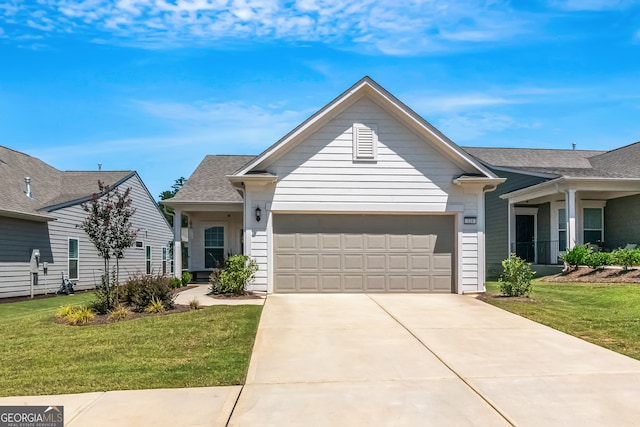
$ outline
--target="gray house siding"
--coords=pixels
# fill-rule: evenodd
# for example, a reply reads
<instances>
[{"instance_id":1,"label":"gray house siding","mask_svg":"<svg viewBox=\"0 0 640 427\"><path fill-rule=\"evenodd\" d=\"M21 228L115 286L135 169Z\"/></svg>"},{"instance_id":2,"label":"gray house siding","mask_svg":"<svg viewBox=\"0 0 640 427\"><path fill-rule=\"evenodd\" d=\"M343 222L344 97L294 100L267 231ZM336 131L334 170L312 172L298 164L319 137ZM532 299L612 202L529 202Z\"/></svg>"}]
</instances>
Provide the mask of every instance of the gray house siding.
<instances>
[{"instance_id":1,"label":"gray house siding","mask_svg":"<svg viewBox=\"0 0 640 427\"><path fill-rule=\"evenodd\" d=\"M500 195L540 183L547 180L547 178L538 177L491 169L498 176L507 179L504 183L498 186L496 190L485 194L486 229L485 246L486 258L487 278L493 278L498 277L502 271L501 262L509 256L508 225L508 202L499 198ZM540 222L537 229L540 230Z\"/></svg>"},{"instance_id":2,"label":"gray house siding","mask_svg":"<svg viewBox=\"0 0 640 427\"><path fill-rule=\"evenodd\" d=\"M93 288L99 282L104 269L104 264L92 243L82 229L78 227L87 215L79 203L50 212L57 219L48 223L40 223L0 218L0 223L2 244L0 248L0 297L28 295L30 290L29 264L31 249L39 248L42 256L41 261L49 262L48 275L44 277L41 263L39 273L39 284L35 289L36 294L54 291L58 288L62 274L68 275L68 244L70 238L78 238L79 244L78 279L73 280L79 290ZM162 273L162 249L167 248L166 274L169 274L170 264L168 257L168 246L173 236L171 229L139 177L135 174L118 187L122 191L131 186L132 206L137 210L131 220L134 229L140 229L137 240L143 242L142 248L133 247L126 250L123 258L120 262L120 275L121 281L134 273L146 271L145 246L151 246L152 250L151 269L153 273ZM10 229L13 234L5 233L5 228Z\"/></svg>"},{"instance_id":3,"label":"gray house siding","mask_svg":"<svg viewBox=\"0 0 640 427\"><path fill-rule=\"evenodd\" d=\"M608 200L605 210L605 243L607 247L611 248L624 247L627 243L632 243L640 245L640 195L636 195Z\"/></svg>"},{"instance_id":4,"label":"gray house siding","mask_svg":"<svg viewBox=\"0 0 640 427\"><path fill-rule=\"evenodd\" d=\"M550 231L550 203L546 203L538 205L537 224L536 234L538 243L536 248L537 254L537 264L551 264L552 262L551 258L552 246Z\"/></svg>"},{"instance_id":5,"label":"gray house siding","mask_svg":"<svg viewBox=\"0 0 640 427\"><path fill-rule=\"evenodd\" d=\"M6 217L0 217L0 298L22 294L30 292L30 282L31 278L30 267L31 253L33 249L40 249L41 262L53 263L53 259L47 222L38 222Z\"/></svg>"}]
</instances>

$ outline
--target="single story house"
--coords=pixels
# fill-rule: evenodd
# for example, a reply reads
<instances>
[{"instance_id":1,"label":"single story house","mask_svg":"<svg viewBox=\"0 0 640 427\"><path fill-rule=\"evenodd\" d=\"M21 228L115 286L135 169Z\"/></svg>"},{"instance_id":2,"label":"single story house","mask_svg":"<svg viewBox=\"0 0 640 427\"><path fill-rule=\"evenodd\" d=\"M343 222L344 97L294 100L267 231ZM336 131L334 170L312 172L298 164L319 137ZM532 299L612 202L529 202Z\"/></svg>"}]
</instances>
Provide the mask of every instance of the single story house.
<instances>
[{"instance_id":1,"label":"single story house","mask_svg":"<svg viewBox=\"0 0 640 427\"><path fill-rule=\"evenodd\" d=\"M533 269L541 270L543 265L557 265L559 255L567 249L579 244L591 243L596 250L611 250L631 244L640 244L640 141L611 151L567 149L491 148L463 147L494 174L507 180L495 192L486 194L486 249L487 271L490 276L498 276L502 270L501 262L511 252L539 266Z\"/></svg>"},{"instance_id":2,"label":"single story house","mask_svg":"<svg viewBox=\"0 0 640 427\"><path fill-rule=\"evenodd\" d=\"M366 76L258 156L207 156L175 197L161 202L189 218L189 271L207 274L230 254L245 253L257 261L259 268L252 290L270 293L339 292L479 292L485 290L485 193L494 191L504 180L484 163L461 148L370 78ZM176 265L180 265L182 232L179 221L174 221Z\"/></svg>"},{"instance_id":3,"label":"single story house","mask_svg":"<svg viewBox=\"0 0 640 427\"><path fill-rule=\"evenodd\" d=\"M99 283L105 265L84 230L78 227L87 215L81 205L98 192L98 180L122 191L131 187L132 206L137 210L131 219L133 229L139 229L135 246L126 250L120 265L121 277L138 272L170 274L171 270L170 252L173 235L171 228L136 171L60 171L38 159L0 145L0 298L44 293L58 290L63 274L76 283L78 289L89 289Z\"/></svg>"}]
</instances>

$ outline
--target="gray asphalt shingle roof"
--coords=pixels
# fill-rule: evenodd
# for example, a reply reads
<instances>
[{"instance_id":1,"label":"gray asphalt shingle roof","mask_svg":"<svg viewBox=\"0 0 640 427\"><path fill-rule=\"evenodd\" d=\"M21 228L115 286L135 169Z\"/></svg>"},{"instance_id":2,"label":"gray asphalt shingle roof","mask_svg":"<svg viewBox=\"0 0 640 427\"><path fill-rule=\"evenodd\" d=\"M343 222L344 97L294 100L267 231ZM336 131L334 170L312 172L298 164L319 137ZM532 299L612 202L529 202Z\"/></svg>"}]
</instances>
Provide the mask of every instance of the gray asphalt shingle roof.
<instances>
[{"instance_id":1,"label":"gray asphalt shingle roof","mask_svg":"<svg viewBox=\"0 0 640 427\"><path fill-rule=\"evenodd\" d=\"M90 196L98 191L98 180L111 185L133 173L133 171L105 171L65 172L57 170L39 159L6 147L0 146L0 210L18 213L23 213L35 215L46 215L46 207L64 203L68 203ZM32 198L27 197L25 179L28 175L31 180Z\"/></svg>"},{"instance_id":2,"label":"gray asphalt shingle roof","mask_svg":"<svg viewBox=\"0 0 640 427\"><path fill-rule=\"evenodd\" d=\"M257 156L245 155L207 155L188 179L184 185L170 201L175 202L207 201L226 202L242 202L242 198L226 177L232 174L249 162L253 160Z\"/></svg>"}]
</instances>

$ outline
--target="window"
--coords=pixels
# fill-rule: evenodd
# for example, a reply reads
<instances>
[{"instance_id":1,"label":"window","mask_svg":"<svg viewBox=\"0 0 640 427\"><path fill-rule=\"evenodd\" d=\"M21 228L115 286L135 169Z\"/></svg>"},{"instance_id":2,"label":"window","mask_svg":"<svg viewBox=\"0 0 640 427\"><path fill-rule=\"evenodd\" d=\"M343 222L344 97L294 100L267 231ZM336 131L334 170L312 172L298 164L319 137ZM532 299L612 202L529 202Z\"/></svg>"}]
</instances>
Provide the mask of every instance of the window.
<instances>
[{"instance_id":1,"label":"window","mask_svg":"<svg viewBox=\"0 0 640 427\"><path fill-rule=\"evenodd\" d=\"M224 227L220 226L205 228L204 235L204 244L205 248L204 252L205 260L205 268L215 268L221 266L224 262Z\"/></svg>"},{"instance_id":2,"label":"window","mask_svg":"<svg viewBox=\"0 0 640 427\"><path fill-rule=\"evenodd\" d=\"M162 274L164 275L166 274L167 260L167 249L168 248L164 247L162 249Z\"/></svg>"},{"instance_id":3,"label":"window","mask_svg":"<svg viewBox=\"0 0 640 427\"><path fill-rule=\"evenodd\" d=\"M151 268L152 254L152 250L151 246L146 246L146 274L151 274Z\"/></svg>"},{"instance_id":4,"label":"window","mask_svg":"<svg viewBox=\"0 0 640 427\"><path fill-rule=\"evenodd\" d=\"M356 160L375 161L377 158L377 145L378 141L377 134L377 126L372 124L368 124L354 123L353 128L353 159Z\"/></svg>"},{"instance_id":5,"label":"window","mask_svg":"<svg viewBox=\"0 0 640 427\"><path fill-rule=\"evenodd\" d=\"M174 246L170 245L168 249L169 251L170 270L170 273L173 274L174 272Z\"/></svg>"},{"instance_id":6,"label":"window","mask_svg":"<svg viewBox=\"0 0 640 427\"><path fill-rule=\"evenodd\" d=\"M562 208L558 210L558 233L559 251L565 251L568 249L567 244L567 240L566 235L567 237L566 228L567 225L566 220L566 209Z\"/></svg>"},{"instance_id":7,"label":"window","mask_svg":"<svg viewBox=\"0 0 640 427\"><path fill-rule=\"evenodd\" d=\"M596 243L602 241L603 235L603 220L602 216L603 211L602 208L583 208L583 242L595 244Z\"/></svg>"},{"instance_id":8,"label":"window","mask_svg":"<svg viewBox=\"0 0 640 427\"><path fill-rule=\"evenodd\" d=\"M79 240L74 238L69 238L68 243L68 273L69 279L73 279L77 280L79 277Z\"/></svg>"},{"instance_id":9,"label":"window","mask_svg":"<svg viewBox=\"0 0 640 427\"><path fill-rule=\"evenodd\" d=\"M142 249L143 247L143 242L141 241L136 241L135 243L135 247L139 249Z\"/></svg>"}]
</instances>

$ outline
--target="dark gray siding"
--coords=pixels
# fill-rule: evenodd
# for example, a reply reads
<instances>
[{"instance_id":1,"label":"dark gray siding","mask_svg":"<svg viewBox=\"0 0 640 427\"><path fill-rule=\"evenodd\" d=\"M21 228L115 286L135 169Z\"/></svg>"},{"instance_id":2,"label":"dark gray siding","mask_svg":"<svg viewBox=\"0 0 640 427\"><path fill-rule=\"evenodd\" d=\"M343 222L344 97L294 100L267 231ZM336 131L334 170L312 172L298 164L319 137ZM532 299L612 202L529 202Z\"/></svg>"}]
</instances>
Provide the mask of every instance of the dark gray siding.
<instances>
[{"instance_id":1,"label":"dark gray siding","mask_svg":"<svg viewBox=\"0 0 640 427\"><path fill-rule=\"evenodd\" d=\"M612 248L623 247L629 243L634 243L640 245L640 195L636 195L626 197L608 200L605 210L605 240L606 246Z\"/></svg>"},{"instance_id":2,"label":"dark gray siding","mask_svg":"<svg viewBox=\"0 0 640 427\"><path fill-rule=\"evenodd\" d=\"M537 232L536 230L538 244L537 245L537 260L538 264L551 264L551 253L552 247L550 233L551 232L550 225L550 203L545 203L538 206L537 225Z\"/></svg>"},{"instance_id":3,"label":"dark gray siding","mask_svg":"<svg viewBox=\"0 0 640 427\"><path fill-rule=\"evenodd\" d=\"M30 290L30 257L33 249L39 249L42 262L52 263L53 259L49 234L48 223L31 221L13 218L0 217L0 298L19 294L28 294Z\"/></svg>"},{"instance_id":4,"label":"dark gray siding","mask_svg":"<svg viewBox=\"0 0 640 427\"><path fill-rule=\"evenodd\" d=\"M508 202L499 198L500 195L537 184L549 179L538 177L508 172L493 170L494 173L500 177L508 179L504 183L498 186L497 190L487 193L485 197L486 223L486 241L485 245L487 278L496 278L502 271L501 261L505 259L509 256L508 238Z\"/></svg>"}]
</instances>

